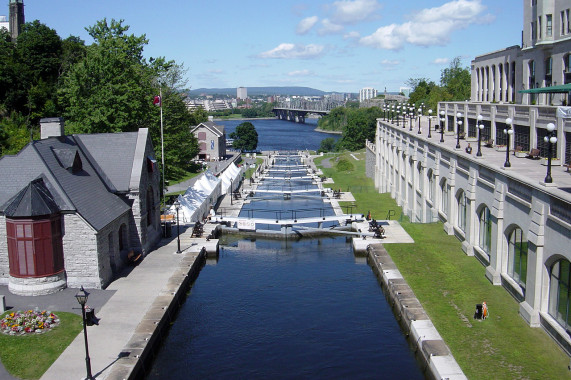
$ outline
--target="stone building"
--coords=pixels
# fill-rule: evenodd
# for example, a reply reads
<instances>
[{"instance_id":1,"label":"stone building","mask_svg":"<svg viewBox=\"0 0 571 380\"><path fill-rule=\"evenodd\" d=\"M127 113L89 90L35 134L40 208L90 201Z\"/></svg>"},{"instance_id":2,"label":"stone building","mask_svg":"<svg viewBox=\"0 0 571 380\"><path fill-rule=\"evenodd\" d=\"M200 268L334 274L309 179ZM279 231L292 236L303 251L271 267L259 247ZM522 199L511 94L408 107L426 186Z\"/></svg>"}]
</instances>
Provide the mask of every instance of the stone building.
<instances>
[{"instance_id":1,"label":"stone building","mask_svg":"<svg viewBox=\"0 0 571 380\"><path fill-rule=\"evenodd\" d=\"M125 133L64 135L63 118L41 119L41 139L30 143L15 156L5 156L0 159L0 283L8 284L10 292L22 295L49 294L67 286L73 287L102 288L111 282L116 274L127 264L129 251L146 255L161 238L160 215L159 176L148 129Z\"/></svg>"},{"instance_id":2,"label":"stone building","mask_svg":"<svg viewBox=\"0 0 571 380\"><path fill-rule=\"evenodd\" d=\"M209 161L222 160L226 155L226 138L224 126L215 124L214 122L209 121L201 123L197 126L191 127L191 131L198 139L200 151L199 152L198 158L204 160Z\"/></svg>"},{"instance_id":3,"label":"stone building","mask_svg":"<svg viewBox=\"0 0 571 380\"><path fill-rule=\"evenodd\" d=\"M569 84L569 54L571 50L571 33L569 29L569 1L555 0L524 0L523 45L479 56L472 63L472 100L464 102L441 102L435 118L423 118L423 129L395 125L388 120L378 119L375 143L367 143L367 173L373 178L380 192L389 192L413 222L425 223L441 221L446 232L462 241L462 251L480 261L486 269L486 277L495 285L504 287L519 303L520 314L531 327L543 327L567 352L571 354L571 340L568 333L571 328L571 174L562 165L571 163L571 114L564 93L556 92L533 95L536 88L559 91L558 86Z\"/></svg>"}]
</instances>

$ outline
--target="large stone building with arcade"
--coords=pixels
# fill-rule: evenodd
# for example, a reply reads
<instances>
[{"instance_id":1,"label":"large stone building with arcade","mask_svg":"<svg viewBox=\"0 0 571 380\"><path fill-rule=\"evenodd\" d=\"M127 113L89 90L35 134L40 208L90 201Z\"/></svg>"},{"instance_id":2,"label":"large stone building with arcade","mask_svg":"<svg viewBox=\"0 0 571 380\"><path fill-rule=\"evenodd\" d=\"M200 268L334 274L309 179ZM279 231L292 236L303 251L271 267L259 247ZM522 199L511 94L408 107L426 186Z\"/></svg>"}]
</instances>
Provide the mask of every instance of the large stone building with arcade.
<instances>
[{"instance_id":1,"label":"large stone building with arcade","mask_svg":"<svg viewBox=\"0 0 571 380\"><path fill-rule=\"evenodd\" d=\"M420 128L415 124L398 125L386 118L378 120L375 142L367 142L367 172L374 180L379 192L390 192L412 221L420 223L441 222L446 232L462 241L462 251L478 260L486 269L486 277L495 285L504 287L519 303L520 316L532 327L542 327L571 355L571 348L571 252L571 174L568 166L571 162L571 113L568 94L571 89L571 37L570 2L561 0L523 0L524 5L522 45L478 56L472 62L472 95L470 101L440 103L437 111L422 118Z\"/></svg>"}]
</instances>

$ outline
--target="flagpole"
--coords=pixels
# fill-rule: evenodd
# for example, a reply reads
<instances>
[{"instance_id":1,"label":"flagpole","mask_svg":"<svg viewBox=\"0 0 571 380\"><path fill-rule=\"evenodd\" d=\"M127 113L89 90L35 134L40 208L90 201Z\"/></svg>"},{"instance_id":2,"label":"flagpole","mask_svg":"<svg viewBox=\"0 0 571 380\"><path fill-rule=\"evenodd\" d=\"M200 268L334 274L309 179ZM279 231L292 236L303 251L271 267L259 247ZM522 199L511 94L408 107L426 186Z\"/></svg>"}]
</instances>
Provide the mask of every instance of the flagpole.
<instances>
[{"instance_id":1,"label":"flagpole","mask_svg":"<svg viewBox=\"0 0 571 380\"><path fill-rule=\"evenodd\" d=\"M163 120L162 97L162 87L160 87L159 90L159 97L160 115L161 137L161 148L162 170L162 184L163 206L166 210L166 200L165 177L165 169L164 146L164 141L163 124Z\"/></svg>"}]
</instances>

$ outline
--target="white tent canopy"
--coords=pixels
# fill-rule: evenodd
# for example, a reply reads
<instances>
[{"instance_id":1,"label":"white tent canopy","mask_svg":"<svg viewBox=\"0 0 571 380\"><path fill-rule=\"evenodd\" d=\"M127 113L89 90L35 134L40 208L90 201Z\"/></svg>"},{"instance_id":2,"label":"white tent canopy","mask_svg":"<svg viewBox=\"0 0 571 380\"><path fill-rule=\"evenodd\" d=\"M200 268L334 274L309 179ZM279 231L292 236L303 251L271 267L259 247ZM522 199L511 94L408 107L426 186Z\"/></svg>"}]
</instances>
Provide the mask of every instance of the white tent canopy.
<instances>
[{"instance_id":1,"label":"white tent canopy","mask_svg":"<svg viewBox=\"0 0 571 380\"><path fill-rule=\"evenodd\" d=\"M178 202L180 203L179 214L179 218L181 218L183 223L188 223L200 221L206 216L211 206L215 205L222 192L222 183L221 179L217 178L208 170L195 182L193 186L188 188L185 193L178 196ZM176 209L173 204L169 210L169 214L176 214Z\"/></svg>"}]
</instances>

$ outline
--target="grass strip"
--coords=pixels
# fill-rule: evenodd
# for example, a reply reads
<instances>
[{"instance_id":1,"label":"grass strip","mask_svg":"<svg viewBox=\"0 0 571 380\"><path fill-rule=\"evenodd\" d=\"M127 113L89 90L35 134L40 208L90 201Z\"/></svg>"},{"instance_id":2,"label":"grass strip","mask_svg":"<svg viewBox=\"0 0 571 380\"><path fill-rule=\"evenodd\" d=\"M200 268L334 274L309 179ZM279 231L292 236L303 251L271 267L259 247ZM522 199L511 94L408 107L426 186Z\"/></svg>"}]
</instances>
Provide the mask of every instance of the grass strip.
<instances>
[{"instance_id":1,"label":"grass strip","mask_svg":"<svg viewBox=\"0 0 571 380\"><path fill-rule=\"evenodd\" d=\"M390 209L395 211L394 219L398 219L403 227L414 240L415 244L386 244L385 247L400 271L416 295L468 378L475 379L483 376L498 379L562 379L571 377L568 368L569 358L557 344L540 328L530 328L519 314L519 305L502 286L493 286L485 276L485 268L473 257L466 256L461 248L461 242L454 236L449 236L444 232L442 223L423 224L410 222L388 193L375 195L373 181L365 176L364 150L352 154L359 159L354 159L349 152L330 157L321 157L315 161L328 177L332 177L335 182L331 187L351 190L355 198L356 212L365 213L369 210L375 219L385 219ZM482 321L473 319L476 303L488 302L490 317ZM337 162L349 161L354 168L347 170L347 164L340 165L343 170L338 170ZM323 159L328 159L333 168L324 168Z\"/></svg>"},{"instance_id":2,"label":"grass strip","mask_svg":"<svg viewBox=\"0 0 571 380\"><path fill-rule=\"evenodd\" d=\"M49 331L39 334L13 335L8 335L0 333L0 360L8 372L13 376L24 379L39 379L75 338L82 329L82 321L81 316L71 313L58 311L53 313L57 314L60 320L60 324ZM13 311L11 310L2 315L3 318L5 314Z\"/></svg>"}]
</instances>

